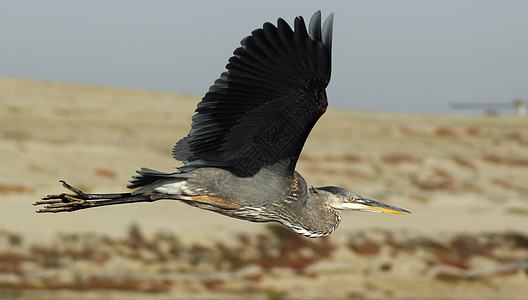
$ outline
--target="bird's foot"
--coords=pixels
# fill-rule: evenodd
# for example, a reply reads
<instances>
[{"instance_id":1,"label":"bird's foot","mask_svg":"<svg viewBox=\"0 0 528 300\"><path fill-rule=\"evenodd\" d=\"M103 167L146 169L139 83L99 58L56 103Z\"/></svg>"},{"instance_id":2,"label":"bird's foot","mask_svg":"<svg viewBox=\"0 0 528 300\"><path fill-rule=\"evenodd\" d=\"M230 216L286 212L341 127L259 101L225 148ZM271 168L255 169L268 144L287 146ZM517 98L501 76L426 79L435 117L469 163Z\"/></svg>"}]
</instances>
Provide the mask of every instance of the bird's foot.
<instances>
[{"instance_id":1,"label":"bird's foot","mask_svg":"<svg viewBox=\"0 0 528 300\"><path fill-rule=\"evenodd\" d=\"M170 199L179 199L177 196L165 195L158 193L139 193L134 195L131 193L115 193L93 194L85 193L78 189L61 180L60 181L66 189L72 192L68 194L64 193L60 194L47 195L40 201L35 202L34 205L43 205L45 206L37 211L39 213L46 213L69 212L89 208L111 205L140 202L150 202L165 198Z\"/></svg>"},{"instance_id":2,"label":"bird's foot","mask_svg":"<svg viewBox=\"0 0 528 300\"><path fill-rule=\"evenodd\" d=\"M60 181L64 187L72 192L72 194L68 194L64 193L44 196L41 201L37 201L32 205L46 205L37 211L39 213L50 212L54 213L59 212L69 212L89 207L89 199L93 199L90 194L86 194L80 190L76 188L62 180Z\"/></svg>"}]
</instances>

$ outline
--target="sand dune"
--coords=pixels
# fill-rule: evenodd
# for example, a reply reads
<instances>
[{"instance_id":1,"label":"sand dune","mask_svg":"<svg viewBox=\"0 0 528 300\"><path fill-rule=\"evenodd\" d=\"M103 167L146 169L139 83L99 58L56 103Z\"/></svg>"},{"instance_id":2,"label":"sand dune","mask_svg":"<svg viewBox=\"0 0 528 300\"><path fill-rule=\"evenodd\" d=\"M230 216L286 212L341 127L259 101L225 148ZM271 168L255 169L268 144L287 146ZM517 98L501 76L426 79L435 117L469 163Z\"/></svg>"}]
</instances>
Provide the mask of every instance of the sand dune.
<instances>
[{"instance_id":1,"label":"sand dune","mask_svg":"<svg viewBox=\"0 0 528 300\"><path fill-rule=\"evenodd\" d=\"M369 197L411 210L414 214L407 216L359 213L344 213L341 225L327 241L335 248L330 257L319 256L309 268L296 273L288 271L288 266L268 271L261 266L240 268L249 275L234 276L233 269L224 277L213 277L221 284L207 284L207 280L186 277L171 268L169 274L149 273L148 264L134 267L106 262L101 274L89 267L76 269L78 276L120 274L167 276L151 283L169 286L158 290L155 297L232 297L246 295L263 298L297 297L312 298L371 298L382 297L446 298L452 295L467 298L521 298L528 293L528 279L522 264L507 276L493 276L471 281L437 279L443 276L423 277L433 270L426 264L428 247L421 250L422 255L391 255L387 240L380 241L382 251L366 257L349 247L360 230L367 241L385 231L400 237L404 231L407 243L413 235L429 239L442 236L444 241L455 236L512 232L526 238L528 229L528 119L512 116L413 115L347 111L330 109L318 123L309 138L297 169L311 185L338 185ZM214 249L217 242L236 243L242 234L250 237L272 235L268 226L228 218L171 201L104 208L64 214L35 214L31 203L47 194L64 192L57 180L63 179L90 192L124 192L126 183L135 170L143 166L168 171L179 164L170 157L172 145L189 131L191 116L200 97L103 87L0 78L0 232L0 293L12 293L18 297L90 297L80 288L65 284L49 293L44 283L28 285L25 271L32 270L42 275L47 269L28 262L22 273L8 270L9 254L23 246L29 255L31 246L53 247L54 243L65 243L58 233L76 235L87 233L119 240L130 235L130 224L137 224L143 235L150 237L161 231L169 231L186 245L205 245ZM455 268L456 275L448 278L464 278L459 271L476 271L480 265L497 266L494 255L485 256L474 254L467 265L445 264ZM126 289L121 286L103 284L96 292L117 297L129 296L150 298L149 289ZM528 245L508 249L517 262L528 262ZM228 271L222 267L199 270L188 267L183 274L217 274ZM387 272L365 272L392 260L397 262ZM22 246L13 245L10 235L22 237ZM328 282L344 282L343 286L329 289ZM321 242L303 245L314 252ZM187 289L182 282L202 282ZM257 246L246 251L259 251ZM247 276L258 279L248 282Z\"/></svg>"}]
</instances>

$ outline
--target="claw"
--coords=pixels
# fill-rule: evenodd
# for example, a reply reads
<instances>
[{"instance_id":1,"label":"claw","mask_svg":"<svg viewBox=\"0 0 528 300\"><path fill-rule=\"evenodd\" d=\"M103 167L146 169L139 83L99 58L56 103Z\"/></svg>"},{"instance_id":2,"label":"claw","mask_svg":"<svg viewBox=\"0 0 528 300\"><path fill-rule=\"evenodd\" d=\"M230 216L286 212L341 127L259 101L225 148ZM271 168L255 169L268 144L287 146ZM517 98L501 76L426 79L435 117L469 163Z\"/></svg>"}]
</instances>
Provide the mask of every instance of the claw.
<instances>
[{"instance_id":1,"label":"claw","mask_svg":"<svg viewBox=\"0 0 528 300\"><path fill-rule=\"evenodd\" d=\"M49 207L45 207L35 211L38 213L52 213L65 212L69 212L75 210L71 207L63 207L57 208Z\"/></svg>"},{"instance_id":2,"label":"claw","mask_svg":"<svg viewBox=\"0 0 528 300\"><path fill-rule=\"evenodd\" d=\"M60 180L60 181L64 187L65 188L80 196L84 196L85 194L85 193L78 189L70 185L66 182L64 180Z\"/></svg>"},{"instance_id":3,"label":"claw","mask_svg":"<svg viewBox=\"0 0 528 300\"><path fill-rule=\"evenodd\" d=\"M67 194L65 193L48 195L44 197L40 201L36 201L33 205L46 205L45 207L38 210L37 213L52 212L58 212L71 211L79 209L86 203L85 196L86 198L86 194L80 190L70 185L61 179L60 181L64 187L75 194Z\"/></svg>"},{"instance_id":4,"label":"claw","mask_svg":"<svg viewBox=\"0 0 528 300\"><path fill-rule=\"evenodd\" d=\"M62 199L61 197L65 196L64 194L62 195L48 195L45 197L43 197L41 201L37 201L34 203L33 204L34 206L39 205L45 205L49 204L62 203Z\"/></svg>"},{"instance_id":5,"label":"claw","mask_svg":"<svg viewBox=\"0 0 528 300\"><path fill-rule=\"evenodd\" d=\"M44 200L42 201L37 201L34 205L44 204L47 203L47 200L58 199L60 199L64 194L64 193L62 194L56 194L48 195L40 199Z\"/></svg>"},{"instance_id":6,"label":"claw","mask_svg":"<svg viewBox=\"0 0 528 300\"><path fill-rule=\"evenodd\" d=\"M38 201L32 205L47 205L43 208L38 210L37 213L48 212L53 212L72 211L78 209L83 206L86 200L77 198L74 196L65 194L61 194L59 199L50 199ZM51 195L54 196L56 195Z\"/></svg>"},{"instance_id":7,"label":"claw","mask_svg":"<svg viewBox=\"0 0 528 300\"><path fill-rule=\"evenodd\" d=\"M121 193L99 194L95 194L85 193L78 189L61 180L63 187L72 193L51 194L44 197L39 201L37 201L32 205L44 205L44 207L38 210L37 213L45 213L68 212L95 207L124 203L145 202L150 202L161 199L160 194L156 197L152 197L151 193L144 194L132 195L132 193Z\"/></svg>"}]
</instances>

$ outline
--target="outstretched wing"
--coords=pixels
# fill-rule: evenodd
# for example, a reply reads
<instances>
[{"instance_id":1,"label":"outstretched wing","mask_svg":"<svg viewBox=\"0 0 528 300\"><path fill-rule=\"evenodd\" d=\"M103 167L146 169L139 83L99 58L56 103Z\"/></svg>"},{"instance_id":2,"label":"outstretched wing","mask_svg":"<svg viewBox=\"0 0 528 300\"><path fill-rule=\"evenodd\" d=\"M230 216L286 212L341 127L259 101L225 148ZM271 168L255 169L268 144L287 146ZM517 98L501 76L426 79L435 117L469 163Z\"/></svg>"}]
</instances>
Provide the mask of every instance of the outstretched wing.
<instances>
[{"instance_id":1,"label":"outstretched wing","mask_svg":"<svg viewBox=\"0 0 528 300\"><path fill-rule=\"evenodd\" d=\"M285 172L292 175L301 150L309 133L322 114L326 111L327 101L325 89L329 83L331 71L331 53L333 14L328 17L321 29L321 14L319 10L311 17L308 32L302 17L296 17L293 30L283 19L278 19L278 27L268 22L241 41L241 46L235 50L226 67L227 71L223 73L198 105L189 134L178 142L173 150L174 159L186 162L183 169L207 166L226 167L239 176L252 176L263 167L276 166L278 172Z\"/></svg>"}]
</instances>

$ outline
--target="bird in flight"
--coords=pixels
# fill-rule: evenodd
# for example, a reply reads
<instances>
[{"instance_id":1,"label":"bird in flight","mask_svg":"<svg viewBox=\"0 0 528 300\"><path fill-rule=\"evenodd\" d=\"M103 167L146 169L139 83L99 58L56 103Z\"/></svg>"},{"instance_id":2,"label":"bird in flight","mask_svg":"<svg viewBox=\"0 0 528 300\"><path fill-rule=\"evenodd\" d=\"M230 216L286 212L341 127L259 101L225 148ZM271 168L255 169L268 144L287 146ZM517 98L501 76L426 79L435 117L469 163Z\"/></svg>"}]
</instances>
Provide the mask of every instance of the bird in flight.
<instances>
[{"instance_id":1,"label":"bird in flight","mask_svg":"<svg viewBox=\"0 0 528 300\"><path fill-rule=\"evenodd\" d=\"M406 210L368 199L339 187L332 186L310 187L295 169L302 148L312 128L327 109L327 96L325 90L330 81L333 14L321 25L321 14L319 10L312 16L307 28L302 17L295 18L293 30L283 19L278 19L277 25L266 23L241 41L241 46L235 50L226 67L226 71L214 83L198 105L188 135L177 142L172 151L173 157L184 164L175 172L167 173L145 168L139 169L127 187L134 190L129 193L94 194L85 193L63 181L63 186L71 192L46 196L34 205L45 205L38 212L68 212L95 207L129 203L158 201L162 199L178 200L187 204L235 218L256 222L279 222L299 234L312 238L330 235L340 223L341 217L337 210L381 212L397 214L409 214Z\"/></svg>"}]
</instances>

